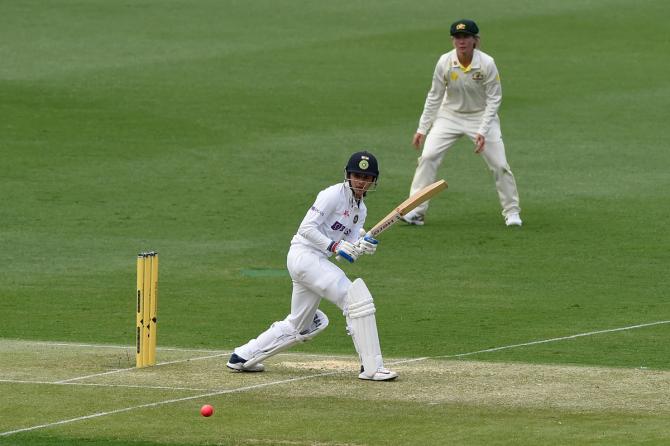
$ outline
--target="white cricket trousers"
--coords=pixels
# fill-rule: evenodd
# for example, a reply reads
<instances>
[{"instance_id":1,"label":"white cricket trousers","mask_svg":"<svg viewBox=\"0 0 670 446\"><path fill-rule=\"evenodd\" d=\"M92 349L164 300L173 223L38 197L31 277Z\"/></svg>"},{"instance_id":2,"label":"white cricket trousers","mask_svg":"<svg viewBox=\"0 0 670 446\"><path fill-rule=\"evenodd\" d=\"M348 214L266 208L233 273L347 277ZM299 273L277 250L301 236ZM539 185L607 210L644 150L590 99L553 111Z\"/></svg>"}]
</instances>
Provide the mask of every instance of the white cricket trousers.
<instances>
[{"instance_id":1,"label":"white cricket trousers","mask_svg":"<svg viewBox=\"0 0 670 446\"><path fill-rule=\"evenodd\" d=\"M481 119L481 114L455 114L441 110L426 138L410 189L410 195L437 180L437 172L447 151L465 134L474 142ZM485 143L484 150L480 153L493 175L501 206L503 215L520 212L518 192L514 176L507 162L501 132L499 119L497 115L491 123L490 129L485 136ZM425 215L430 202L425 202L411 212L416 215Z\"/></svg>"},{"instance_id":2,"label":"white cricket trousers","mask_svg":"<svg viewBox=\"0 0 670 446\"><path fill-rule=\"evenodd\" d=\"M293 287L291 303L291 311L286 320L300 332L311 324L322 297L333 303L340 309L344 310L348 292L352 284L344 272L324 255L310 248L297 245L292 245L287 256L287 267L293 282Z\"/></svg>"},{"instance_id":3,"label":"white cricket trousers","mask_svg":"<svg viewBox=\"0 0 670 446\"><path fill-rule=\"evenodd\" d=\"M279 338L285 333L298 333L306 329L312 322L322 297L327 299L343 310L346 303L347 295L352 283L341 269L334 264L324 255L309 247L298 245L292 245L287 256L287 267L293 282L293 288L290 313L285 319L274 324L256 338L234 350L237 354L246 359L251 358L255 352L268 350L270 346L277 345Z\"/></svg>"}]
</instances>

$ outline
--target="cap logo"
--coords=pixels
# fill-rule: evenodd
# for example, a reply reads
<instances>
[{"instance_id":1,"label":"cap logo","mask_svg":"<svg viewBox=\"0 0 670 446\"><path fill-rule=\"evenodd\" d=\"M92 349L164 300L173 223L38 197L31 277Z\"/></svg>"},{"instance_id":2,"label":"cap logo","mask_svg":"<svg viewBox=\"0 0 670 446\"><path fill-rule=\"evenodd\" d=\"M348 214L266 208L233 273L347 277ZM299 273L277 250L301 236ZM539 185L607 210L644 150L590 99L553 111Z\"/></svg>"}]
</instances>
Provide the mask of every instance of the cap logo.
<instances>
[{"instance_id":1,"label":"cap logo","mask_svg":"<svg viewBox=\"0 0 670 446\"><path fill-rule=\"evenodd\" d=\"M466 29L466 25L462 23L460 23L456 26L456 30L464 30Z\"/></svg>"},{"instance_id":2,"label":"cap logo","mask_svg":"<svg viewBox=\"0 0 670 446\"><path fill-rule=\"evenodd\" d=\"M364 170L367 170L369 166L369 162L366 160L364 159L359 162L359 167Z\"/></svg>"}]
</instances>

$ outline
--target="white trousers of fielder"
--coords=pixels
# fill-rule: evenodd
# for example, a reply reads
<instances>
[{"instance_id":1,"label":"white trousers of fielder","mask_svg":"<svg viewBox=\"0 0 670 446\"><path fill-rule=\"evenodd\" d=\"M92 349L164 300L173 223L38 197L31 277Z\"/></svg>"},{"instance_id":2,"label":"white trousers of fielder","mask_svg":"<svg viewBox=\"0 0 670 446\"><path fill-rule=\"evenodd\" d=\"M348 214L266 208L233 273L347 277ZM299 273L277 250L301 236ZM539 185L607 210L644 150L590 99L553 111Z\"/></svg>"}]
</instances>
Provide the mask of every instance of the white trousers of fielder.
<instances>
[{"instance_id":1,"label":"white trousers of fielder","mask_svg":"<svg viewBox=\"0 0 670 446\"><path fill-rule=\"evenodd\" d=\"M426 138L410 189L410 195L437 180L437 172L447 152L464 134L474 142L481 119L481 114L453 114L441 110ZM499 119L497 115L491 123L490 129L485 136L485 148L480 154L486 163L494 178L503 216L520 212L518 192L514 176L507 162L501 132ZM428 201L413 209L412 214L417 215L425 215L429 205Z\"/></svg>"}]
</instances>

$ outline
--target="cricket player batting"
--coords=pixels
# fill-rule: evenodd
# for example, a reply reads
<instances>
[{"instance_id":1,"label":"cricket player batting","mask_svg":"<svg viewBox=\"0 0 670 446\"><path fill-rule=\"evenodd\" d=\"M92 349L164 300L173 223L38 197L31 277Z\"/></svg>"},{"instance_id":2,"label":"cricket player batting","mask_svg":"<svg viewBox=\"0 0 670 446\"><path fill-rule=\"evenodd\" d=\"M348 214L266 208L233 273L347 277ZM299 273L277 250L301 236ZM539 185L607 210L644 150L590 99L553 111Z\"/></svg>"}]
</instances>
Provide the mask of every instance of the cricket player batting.
<instances>
[{"instance_id":1,"label":"cricket player batting","mask_svg":"<svg viewBox=\"0 0 670 446\"><path fill-rule=\"evenodd\" d=\"M383 381L395 379L398 374L384 367L375 317L376 308L373 297L364 281L359 278L352 282L340 268L329 259L334 255L353 263L363 254L374 254L379 242L368 235L362 236L367 210L364 200L368 192L375 189L379 175L378 162L373 154L363 151L352 154L345 168L345 178L343 182L330 186L319 193L314 203L308 210L291 242L287 258L287 265L293 284L290 313L284 320L275 322L256 338L235 349L227 364L230 369L243 372L264 372L262 361L301 342L311 340L328 326L329 320L325 313L318 308L323 297L337 306L346 318L348 329L361 362L359 378L364 380Z\"/></svg>"}]
</instances>

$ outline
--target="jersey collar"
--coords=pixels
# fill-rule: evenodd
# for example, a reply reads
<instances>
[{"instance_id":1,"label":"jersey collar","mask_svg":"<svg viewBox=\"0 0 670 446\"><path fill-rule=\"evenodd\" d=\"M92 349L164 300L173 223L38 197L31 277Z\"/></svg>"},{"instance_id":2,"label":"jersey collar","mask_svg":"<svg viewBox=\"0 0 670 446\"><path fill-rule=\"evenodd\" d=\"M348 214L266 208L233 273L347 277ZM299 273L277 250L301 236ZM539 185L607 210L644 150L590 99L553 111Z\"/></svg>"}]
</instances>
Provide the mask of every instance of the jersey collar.
<instances>
[{"instance_id":1,"label":"jersey collar","mask_svg":"<svg viewBox=\"0 0 670 446\"><path fill-rule=\"evenodd\" d=\"M466 73L472 70L481 68L481 59L479 50L475 49L473 54L473 58L470 65L468 67L464 67L459 61L455 49L454 54L452 61L452 68L459 68L465 73Z\"/></svg>"}]
</instances>

